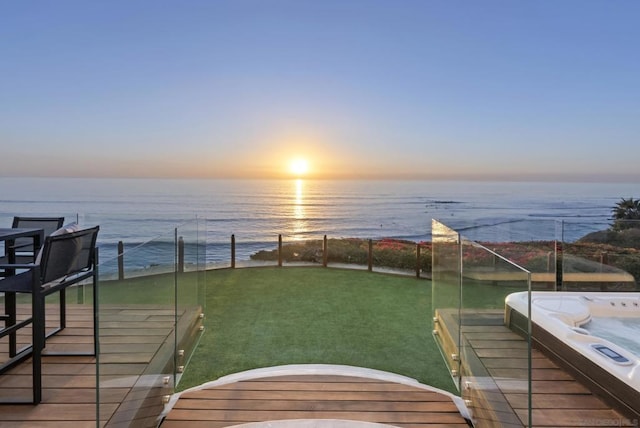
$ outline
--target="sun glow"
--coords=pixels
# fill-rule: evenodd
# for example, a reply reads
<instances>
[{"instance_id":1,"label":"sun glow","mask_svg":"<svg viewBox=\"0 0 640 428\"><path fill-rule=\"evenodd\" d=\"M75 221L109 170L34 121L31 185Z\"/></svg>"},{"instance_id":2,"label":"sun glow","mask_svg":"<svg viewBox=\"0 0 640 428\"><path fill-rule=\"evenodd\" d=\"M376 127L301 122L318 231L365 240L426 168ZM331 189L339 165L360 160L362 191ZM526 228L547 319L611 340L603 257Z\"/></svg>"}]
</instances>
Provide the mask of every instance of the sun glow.
<instances>
[{"instance_id":1,"label":"sun glow","mask_svg":"<svg viewBox=\"0 0 640 428\"><path fill-rule=\"evenodd\" d=\"M298 158L291 161L289 165L289 169L291 173L297 176L305 175L309 170L309 166L307 160Z\"/></svg>"}]
</instances>

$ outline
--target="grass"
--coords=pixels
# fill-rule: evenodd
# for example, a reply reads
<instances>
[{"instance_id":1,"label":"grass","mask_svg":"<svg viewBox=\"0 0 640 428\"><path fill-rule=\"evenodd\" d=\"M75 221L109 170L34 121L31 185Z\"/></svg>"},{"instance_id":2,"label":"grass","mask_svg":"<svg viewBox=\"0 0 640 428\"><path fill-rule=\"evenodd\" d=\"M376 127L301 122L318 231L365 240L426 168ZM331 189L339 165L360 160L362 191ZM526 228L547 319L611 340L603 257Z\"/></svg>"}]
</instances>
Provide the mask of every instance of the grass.
<instances>
[{"instance_id":1,"label":"grass","mask_svg":"<svg viewBox=\"0 0 640 428\"><path fill-rule=\"evenodd\" d=\"M431 282L419 279L358 271L309 267L278 267L209 271L207 277L205 332L180 382L180 390L226 375L250 369L285 364L319 363L352 365L382 370L408 376L427 384L454 392L455 388L438 349L431 335Z\"/></svg>"}]
</instances>

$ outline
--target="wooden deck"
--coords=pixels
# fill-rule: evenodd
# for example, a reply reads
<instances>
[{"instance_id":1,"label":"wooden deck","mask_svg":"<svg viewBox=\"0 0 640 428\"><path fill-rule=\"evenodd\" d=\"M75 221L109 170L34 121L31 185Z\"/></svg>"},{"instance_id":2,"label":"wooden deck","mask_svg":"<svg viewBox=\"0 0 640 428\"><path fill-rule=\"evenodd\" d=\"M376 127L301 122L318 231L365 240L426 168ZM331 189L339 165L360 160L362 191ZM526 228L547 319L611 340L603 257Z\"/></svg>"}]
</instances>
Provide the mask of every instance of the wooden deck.
<instances>
[{"instance_id":1,"label":"wooden deck","mask_svg":"<svg viewBox=\"0 0 640 428\"><path fill-rule=\"evenodd\" d=\"M465 318L461 341L464 345L464 350L457 350L457 337L453 338L450 333L458 329L457 311L439 311L437 327L439 339L444 342L448 354L463 354L464 363L456 368L463 377L464 382L462 394L469 406L474 424L477 428L501 426L508 427L526 427L529 417L528 406L528 346L526 341L504 325L502 311L476 311ZM532 393L532 425L536 427L577 427L638 426L639 421L626 416L611 407L595 394L539 351L532 349L531 389ZM458 362L450 358L448 364L455 366Z\"/></svg>"},{"instance_id":2,"label":"wooden deck","mask_svg":"<svg viewBox=\"0 0 640 428\"><path fill-rule=\"evenodd\" d=\"M157 416L164 407L163 396L170 393L173 380L161 375L173 371L173 310L165 307L147 305L143 306L111 306L100 309L100 416L101 426L116 427L124 426L153 427L157 425ZM50 356L43 357L43 401L40 405L11 404L6 402L29 399L31 392L32 367L30 359L0 376L0 417L0 427L42 428L62 426L72 428L96 427L97 412L96 397L96 358L81 356ZM93 345L91 305L70 305L67 314L67 328L47 341L46 353L79 352L90 352ZM197 311L183 311L177 328L197 330ZM47 326L57 323L56 304L47 308ZM30 331L26 328L18 337L19 345L30 343ZM7 359L7 343L0 340L0 358Z\"/></svg>"},{"instance_id":3,"label":"wooden deck","mask_svg":"<svg viewBox=\"0 0 640 428\"><path fill-rule=\"evenodd\" d=\"M270 421L312 420L354 421L374 423L410 428L427 427L468 428L467 422L450 396L422 386L369 377L325 374L308 374L275 375L206 386L201 390L183 392L166 417L160 428L216 428L233 426L239 424L264 422L267 427Z\"/></svg>"}]
</instances>

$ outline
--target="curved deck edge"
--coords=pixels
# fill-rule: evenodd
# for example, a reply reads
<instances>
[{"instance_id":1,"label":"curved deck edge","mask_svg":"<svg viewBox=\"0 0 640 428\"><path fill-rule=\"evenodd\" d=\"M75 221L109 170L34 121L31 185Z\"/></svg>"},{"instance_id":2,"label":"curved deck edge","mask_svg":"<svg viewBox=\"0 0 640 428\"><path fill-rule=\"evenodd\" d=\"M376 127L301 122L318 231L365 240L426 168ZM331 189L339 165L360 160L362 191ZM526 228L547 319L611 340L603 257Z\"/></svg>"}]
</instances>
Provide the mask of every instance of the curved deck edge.
<instances>
[{"instance_id":1,"label":"curved deck edge","mask_svg":"<svg viewBox=\"0 0 640 428\"><path fill-rule=\"evenodd\" d=\"M463 418L470 420L471 416L462 398L444 390L425 384L420 383L416 379L393 373L367 368L344 365L318 364L293 364L253 369L224 376L218 379L188 389L172 395L159 418L160 422L169 413L182 394L241 381L264 378L292 375L327 375L359 377L384 381L407 385L444 395L451 398ZM251 425L244 425L243 427L251 427ZM317 422L322 420L312 420ZM308 425L313 427L317 425Z\"/></svg>"},{"instance_id":2,"label":"curved deck edge","mask_svg":"<svg viewBox=\"0 0 640 428\"><path fill-rule=\"evenodd\" d=\"M281 420L261 422L255 422L231 426L230 428L315 428L382 428L397 427L392 425L370 422L336 419L294 419L290 420Z\"/></svg>"}]
</instances>

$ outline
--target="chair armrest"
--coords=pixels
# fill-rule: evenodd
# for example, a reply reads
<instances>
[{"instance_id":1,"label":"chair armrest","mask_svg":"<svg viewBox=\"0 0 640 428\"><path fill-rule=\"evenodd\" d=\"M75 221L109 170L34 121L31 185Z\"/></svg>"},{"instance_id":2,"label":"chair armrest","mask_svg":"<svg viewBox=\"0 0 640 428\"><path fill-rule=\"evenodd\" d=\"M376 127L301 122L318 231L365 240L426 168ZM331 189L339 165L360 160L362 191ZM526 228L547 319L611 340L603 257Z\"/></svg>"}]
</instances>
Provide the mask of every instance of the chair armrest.
<instances>
[{"instance_id":1,"label":"chair armrest","mask_svg":"<svg viewBox=\"0 0 640 428\"><path fill-rule=\"evenodd\" d=\"M0 263L0 269L31 269L38 265L32 263L26 264L18 264Z\"/></svg>"},{"instance_id":2,"label":"chair armrest","mask_svg":"<svg viewBox=\"0 0 640 428\"><path fill-rule=\"evenodd\" d=\"M33 244L29 243L25 244L17 244L8 246L6 247L15 250L20 250L18 249L23 248L30 247L32 250L33 248Z\"/></svg>"}]
</instances>

